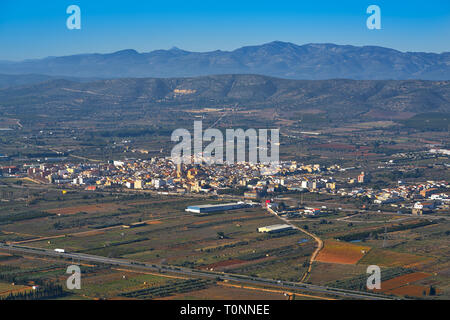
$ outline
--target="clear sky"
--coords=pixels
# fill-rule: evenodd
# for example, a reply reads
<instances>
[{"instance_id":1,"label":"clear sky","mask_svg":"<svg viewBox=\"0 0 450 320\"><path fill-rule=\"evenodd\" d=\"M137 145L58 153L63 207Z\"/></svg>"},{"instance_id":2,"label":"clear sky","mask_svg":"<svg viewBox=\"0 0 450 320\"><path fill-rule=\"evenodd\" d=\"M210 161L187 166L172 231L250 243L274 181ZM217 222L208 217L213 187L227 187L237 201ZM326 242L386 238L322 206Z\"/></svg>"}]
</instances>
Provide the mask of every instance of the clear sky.
<instances>
[{"instance_id":1,"label":"clear sky","mask_svg":"<svg viewBox=\"0 0 450 320\"><path fill-rule=\"evenodd\" d=\"M242 46L260 44L276 40L291 42L298 44L313 43L330 43L360 45L378 45L405 51L441 52L450 50L450 0L297 0L293 1L279 0L270 1L262 0L182 0L128 0L124 1L112 0L0 0L0 60L17 60L84 53L107 53L125 49L134 49L140 52L146 52L158 49L168 49L174 46L191 51L232 50ZM367 30L367 6L377 4L381 8L382 30ZM77 4L81 9L82 30L67 30L67 6Z\"/></svg>"}]
</instances>

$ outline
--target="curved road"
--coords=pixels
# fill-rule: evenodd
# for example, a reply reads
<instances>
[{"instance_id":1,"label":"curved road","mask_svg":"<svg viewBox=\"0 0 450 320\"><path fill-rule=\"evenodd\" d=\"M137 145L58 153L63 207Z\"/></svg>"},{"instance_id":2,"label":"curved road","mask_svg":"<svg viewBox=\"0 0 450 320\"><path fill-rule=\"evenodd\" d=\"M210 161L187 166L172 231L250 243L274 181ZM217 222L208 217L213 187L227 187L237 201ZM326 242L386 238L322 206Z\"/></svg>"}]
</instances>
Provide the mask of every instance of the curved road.
<instances>
[{"instance_id":1,"label":"curved road","mask_svg":"<svg viewBox=\"0 0 450 320\"><path fill-rule=\"evenodd\" d=\"M267 210L281 220L295 229L296 229L306 234L314 239L317 243L317 247L316 249L311 256L309 263L308 269L305 272L300 281L300 282L304 282L309 276L312 269L312 266L316 258L320 251L323 247L323 241L317 236L309 232L304 229L297 226L293 224L287 219L278 215L274 210L268 207L267 206Z\"/></svg>"}]
</instances>

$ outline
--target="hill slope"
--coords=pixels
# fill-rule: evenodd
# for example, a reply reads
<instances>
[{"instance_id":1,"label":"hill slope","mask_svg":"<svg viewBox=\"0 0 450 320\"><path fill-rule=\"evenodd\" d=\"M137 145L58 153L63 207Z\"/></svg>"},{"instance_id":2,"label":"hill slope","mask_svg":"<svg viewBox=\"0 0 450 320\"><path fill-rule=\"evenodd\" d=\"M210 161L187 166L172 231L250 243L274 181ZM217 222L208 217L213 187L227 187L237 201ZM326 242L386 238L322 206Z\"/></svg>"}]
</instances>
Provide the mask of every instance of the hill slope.
<instances>
[{"instance_id":1,"label":"hill slope","mask_svg":"<svg viewBox=\"0 0 450 320\"><path fill-rule=\"evenodd\" d=\"M220 75L202 77L161 79L149 78L101 80L87 83L64 80L53 80L28 86L9 88L0 90L0 115L41 114L50 117L60 117L70 114L75 119L83 115L120 110L159 110L163 112L170 109L180 111L187 108L230 105L238 103L242 109L262 108L275 108L280 114L312 109L342 117L352 118L369 112L376 113L403 113L450 112L450 81L421 81L417 80L401 81L392 80L388 81L327 80L315 81L281 79L256 75Z\"/></svg>"}]
</instances>

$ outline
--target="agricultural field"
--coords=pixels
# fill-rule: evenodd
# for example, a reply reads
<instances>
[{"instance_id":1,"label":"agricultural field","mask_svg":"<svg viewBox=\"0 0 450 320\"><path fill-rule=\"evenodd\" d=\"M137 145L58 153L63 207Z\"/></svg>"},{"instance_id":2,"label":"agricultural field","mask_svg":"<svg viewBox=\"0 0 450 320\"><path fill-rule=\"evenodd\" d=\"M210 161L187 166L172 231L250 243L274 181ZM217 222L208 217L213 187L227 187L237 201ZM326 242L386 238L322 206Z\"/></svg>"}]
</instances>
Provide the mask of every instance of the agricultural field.
<instances>
[{"instance_id":1,"label":"agricultural field","mask_svg":"<svg viewBox=\"0 0 450 320\"><path fill-rule=\"evenodd\" d=\"M278 223L278 220L260 209L252 209L238 210L205 216L199 216L182 211L187 203L183 200L180 209L176 210L177 203L172 200L165 202L158 201L154 203L150 201L129 205L140 210L139 214L130 214L121 220L121 224L79 228L76 232L69 232L53 236L45 233L24 241L17 241L17 243L25 243L30 246L49 249L64 248L69 251L112 257L120 257L150 263L161 263L202 268L213 268L216 263L219 270L221 263L230 267L243 267L239 264L233 265L227 261L239 260L248 268L254 265L266 266L281 262L285 258L293 259L298 262L291 268L297 268L312 251L312 246L307 243L297 243L303 237L296 233L277 236L262 235L256 232L257 227ZM52 224L61 223L74 219L76 215L62 215L52 219ZM142 226L134 228L124 228L124 223L143 222ZM102 213L92 213L82 220L96 219ZM292 277L301 275L301 271L292 270ZM18 226L13 226L6 231L18 230ZM225 235L221 239L219 233Z\"/></svg>"},{"instance_id":2,"label":"agricultural field","mask_svg":"<svg viewBox=\"0 0 450 320\"><path fill-rule=\"evenodd\" d=\"M284 300L288 299L295 300L314 300L333 299L331 298L326 298L309 294L302 294L304 293L286 291L273 288L263 288L251 286L227 283L219 283L218 285L192 292L177 294L173 296L165 298L161 298L161 300L177 299L182 300L209 300L213 299L226 300L253 300L257 301L272 300Z\"/></svg>"},{"instance_id":3,"label":"agricultural field","mask_svg":"<svg viewBox=\"0 0 450 320\"><path fill-rule=\"evenodd\" d=\"M105 265L76 263L81 266L82 281L80 290L64 290L59 295L50 297L53 299L84 300L115 299L236 299L261 300L304 299L329 299L325 297L293 291L286 292L275 288L252 285L244 285L236 283L188 277L166 273L156 273L109 266ZM20 293L33 292L33 286L45 287L49 282L64 287L67 277L66 268L75 262L58 259L45 259L29 256L16 255L13 260L0 261L0 299Z\"/></svg>"},{"instance_id":4,"label":"agricultural field","mask_svg":"<svg viewBox=\"0 0 450 320\"><path fill-rule=\"evenodd\" d=\"M385 293L389 293L398 295L413 296L417 297L429 295L430 291L430 288L426 286L415 284L418 282L431 276L428 274L419 272L415 272L396 277L385 281L381 283L381 287L380 291Z\"/></svg>"},{"instance_id":5,"label":"agricultural field","mask_svg":"<svg viewBox=\"0 0 450 320\"><path fill-rule=\"evenodd\" d=\"M205 271L224 272L231 274L298 282L307 271L312 254L317 247L316 240L297 229L277 234L262 234L257 232L258 227L281 223L280 219L260 207L250 208L200 215L183 211L189 205L225 202L216 198L188 196L168 196L146 193L108 192L92 192L46 188L31 182L23 181L21 186L14 181L7 181L14 193L23 197L21 201L13 200L0 202L0 240L8 243L52 250L61 248L67 251L153 264L186 267ZM410 216L359 211L354 201L342 201L330 195L287 193L282 200L291 205L300 201L306 205L326 205L330 211L316 217L301 218L293 217L291 222L322 239L325 246L318 253L306 282L313 284L364 291L367 265L380 265L382 272L383 294L424 298L441 298L449 295L450 287L448 276L450 268L448 234L449 220L431 220ZM285 299L293 297L273 288L265 290L198 278L117 268L94 264L83 266L83 286L80 292L61 292L50 286L48 295L55 291L64 299L208 299L216 297L241 297L245 299ZM3 296L26 291L35 283L46 285L48 281L63 285L66 278L65 269L70 262L14 254L0 250L0 280ZM315 294L303 296L298 291L295 299L316 299ZM428 275L419 279L407 278L410 274ZM18 281L12 286L12 278ZM30 190L22 191L24 185Z\"/></svg>"},{"instance_id":6,"label":"agricultural field","mask_svg":"<svg viewBox=\"0 0 450 320\"><path fill-rule=\"evenodd\" d=\"M370 247L353 244L345 242L326 240L323 248L320 252L316 261L323 262L342 264L355 264L361 259L370 251Z\"/></svg>"},{"instance_id":7,"label":"agricultural field","mask_svg":"<svg viewBox=\"0 0 450 320\"><path fill-rule=\"evenodd\" d=\"M215 203L215 199L198 199L194 200L146 195L139 196L91 195L85 196L81 205L77 196L69 192L61 197L68 195L65 201L59 201L57 207L50 201L39 201L33 206L50 215L20 220L12 224L5 224L0 227L2 241L31 247L50 249L62 248L69 252L77 252L115 258L122 258L140 262L196 268L203 270L213 270L278 279L298 281L305 271L306 263L314 248L313 241L299 231L294 230L284 233L271 235L258 233L256 228L267 225L278 224L279 220L260 208L251 208L201 215L185 212L186 206L190 204ZM155 275L148 275L143 279L127 273L123 275L116 270L110 270L106 274L101 270L90 273L83 279L85 286L79 296L85 298L102 298L107 290L113 296L125 298L164 298L147 290L144 282L165 286L165 282ZM0 257L0 262L11 265L16 265L15 256L4 253ZM199 285L196 291L209 290L210 283ZM21 211L16 207L6 209L11 211ZM63 271L61 267L53 271L57 273ZM175 290L172 294L187 294ZM50 275L49 271L45 271L45 279ZM141 223L135 227L129 227L134 223ZM50 197L54 192L50 191L46 196ZM272 297L273 293L262 294ZM238 289L229 287L231 292ZM44 274L36 272L36 277ZM250 296L259 297L252 292Z\"/></svg>"},{"instance_id":8,"label":"agricultural field","mask_svg":"<svg viewBox=\"0 0 450 320\"><path fill-rule=\"evenodd\" d=\"M433 259L428 257L415 255L399 252L389 250L373 249L365 256L359 261L360 264L375 265L391 267L418 267L426 263L433 262Z\"/></svg>"},{"instance_id":9,"label":"agricultural field","mask_svg":"<svg viewBox=\"0 0 450 320\"><path fill-rule=\"evenodd\" d=\"M405 297L444 299L450 293L449 269L449 237L450 223L445 219L436 220L418 219L412 216L396 215L387 215L380 213L338 214L325 217L292 220L296 224L321 237L324 241L324 248L319 252L307 282L311 283L356 290L366 290L366 281L368 276L366 270L369 265L377 265L381 268L382 280L382 292L389 295ZM421 275L420 279L415 279L415 275ZM430 294L430 288L435 292Z\"/></svg>"},{"instance_id":10,"label":"agricultural field","mask_svg":"<svg viewBox=\"0 0 450 320\"><path fill-rule=\"evenodd\" d=\"M366 266L354 264L327 263L318 261L313 264L312 272L308 280L312 283L320 285L326 285L332 283L338 279L343 280L352 278L366 273Z\"/></svg>"}]
</instances>

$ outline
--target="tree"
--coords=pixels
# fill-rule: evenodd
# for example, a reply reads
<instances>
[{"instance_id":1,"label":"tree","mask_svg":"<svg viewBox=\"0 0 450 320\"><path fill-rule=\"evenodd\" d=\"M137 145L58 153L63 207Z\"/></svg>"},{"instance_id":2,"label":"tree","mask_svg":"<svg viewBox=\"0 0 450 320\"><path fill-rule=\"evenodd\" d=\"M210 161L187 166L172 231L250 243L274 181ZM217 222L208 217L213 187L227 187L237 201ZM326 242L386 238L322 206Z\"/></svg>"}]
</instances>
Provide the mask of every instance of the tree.
<instances>
[{"instance_id":1,"label":"tree","mask_svg":"<svg viewBox=\"0 0 450 320\"><path fill-rule=\"evenodd\" d=\"M436 289L431 285L430 284L429 295L431 296L435 296L436 294Z\"/></svg>"}]
</instances>

